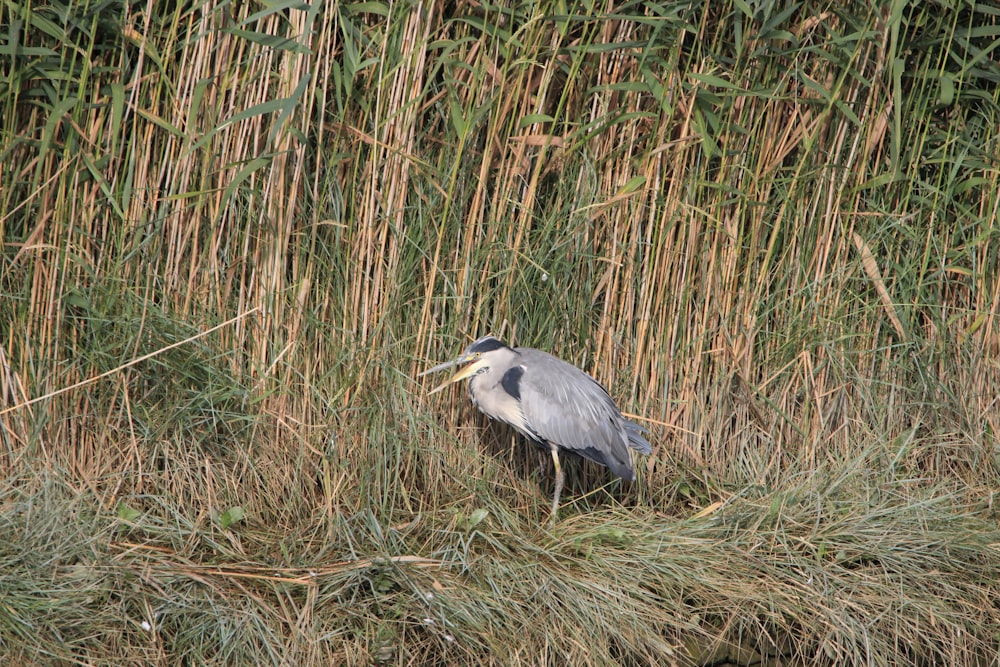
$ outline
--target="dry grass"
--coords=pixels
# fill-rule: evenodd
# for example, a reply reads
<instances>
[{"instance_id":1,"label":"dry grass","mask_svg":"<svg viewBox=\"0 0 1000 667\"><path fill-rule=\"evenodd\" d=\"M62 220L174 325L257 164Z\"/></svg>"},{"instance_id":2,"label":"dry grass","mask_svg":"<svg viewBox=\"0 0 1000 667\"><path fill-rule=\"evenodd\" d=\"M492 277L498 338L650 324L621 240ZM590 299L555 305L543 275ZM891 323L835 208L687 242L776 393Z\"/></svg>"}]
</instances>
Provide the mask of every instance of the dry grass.
<instances>
[{"instance_id":1,"label":"dry grass","mask_svg":"<svg viewBox=\"0 0 1000 667\"><path fill-rule=\"evenodd\" d=\"M779 664L995 664L1000 624L994 582L1000 579L996 513L1000 324L997 16L988 9L817 3L791 7L738 3L509 8L473 4L280 6L4 5L8 65L0 71L0 478L0 651L22 664ZM524 444L475 415L459 390L429 399L412 375L487 331L562 355L601 378L629 413L646 419L655 447L635 485L609 484L603 470L571 465L569 497L555 530L544 528L550 476Z\"/></svg>"}]
</instances>

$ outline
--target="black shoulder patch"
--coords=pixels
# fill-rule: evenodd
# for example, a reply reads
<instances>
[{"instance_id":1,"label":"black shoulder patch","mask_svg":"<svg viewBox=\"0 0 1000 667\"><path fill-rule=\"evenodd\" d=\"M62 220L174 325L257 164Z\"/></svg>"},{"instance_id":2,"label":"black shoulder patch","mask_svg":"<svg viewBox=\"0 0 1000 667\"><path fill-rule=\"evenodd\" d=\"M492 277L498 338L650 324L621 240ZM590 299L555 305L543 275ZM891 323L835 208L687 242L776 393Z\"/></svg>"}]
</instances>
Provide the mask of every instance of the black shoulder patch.
<instances>
[{"instance_id":1,"label":"black shoulder patch","mask_svg":"<svg viewBox=\"0 0 1000 667\"><path fill-rule=\"evenodd\" d=\"M501 382L503 389L516 400L520 401L520 384L524 371L524 367L519 365L511 368L504 373Z\"/></svg>"},{"instance_id":2,"label":"black shoulder patch","mask_svg":"<svg viewBox=\"0 0 1000 667\"><path fill-rule=\"evenodd\" d=\"M467 352L468 354L477 353L484 353L507 347L509 347L493 336L486 336L479 339L469 346Z\"/></svg>"}]
</instances>

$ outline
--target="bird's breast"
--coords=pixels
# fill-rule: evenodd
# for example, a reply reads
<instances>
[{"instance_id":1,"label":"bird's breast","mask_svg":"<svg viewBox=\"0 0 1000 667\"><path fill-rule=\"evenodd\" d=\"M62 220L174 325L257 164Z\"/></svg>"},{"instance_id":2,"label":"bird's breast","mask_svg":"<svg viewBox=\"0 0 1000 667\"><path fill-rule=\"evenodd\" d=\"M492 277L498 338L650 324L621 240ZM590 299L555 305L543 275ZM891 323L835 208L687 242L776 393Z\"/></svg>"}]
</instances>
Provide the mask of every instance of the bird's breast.
<instances>
[{"instance_id":1,"label":"bird's breast","mask_svg":"<svg viewBox=\"0 0 1000 667\"><path fill-rule=\"evenodd\" d=\"M526 421L519 400L513 396L505 389L503 376L497 377L488 373L470 378L469 389L470 399L481 412L492 418L509 424L524 434L528 434L532 432Z\"/></svg>"}]
</instances>

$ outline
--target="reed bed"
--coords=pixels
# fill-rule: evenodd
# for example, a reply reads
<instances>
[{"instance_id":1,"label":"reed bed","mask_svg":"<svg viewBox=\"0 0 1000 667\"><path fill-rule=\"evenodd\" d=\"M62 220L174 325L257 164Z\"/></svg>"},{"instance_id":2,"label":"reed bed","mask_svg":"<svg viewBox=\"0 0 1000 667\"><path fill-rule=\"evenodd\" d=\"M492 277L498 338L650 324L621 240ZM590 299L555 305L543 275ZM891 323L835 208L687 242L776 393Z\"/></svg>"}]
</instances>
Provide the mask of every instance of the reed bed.
<instances>
[{"instance_id":1,"label":"reed bed","mask_svg":"<svg viewBox=\"0 0 1000 667\"><path fill-rule=\"evenodd\" d=\"M998 13L985 4L732 3L355 4L5 3L0 87L0 652L13 664L454 664L557 665L997 664L1000 632L997 498L1000 356ZM417 374L486 332L561 355L599 378L655 443L634 484L610 481L605 470L574 461L559 523L546 526L551 474L524 442L475 413L460 389L429 397Z\"/></svg>"}]
</instances>

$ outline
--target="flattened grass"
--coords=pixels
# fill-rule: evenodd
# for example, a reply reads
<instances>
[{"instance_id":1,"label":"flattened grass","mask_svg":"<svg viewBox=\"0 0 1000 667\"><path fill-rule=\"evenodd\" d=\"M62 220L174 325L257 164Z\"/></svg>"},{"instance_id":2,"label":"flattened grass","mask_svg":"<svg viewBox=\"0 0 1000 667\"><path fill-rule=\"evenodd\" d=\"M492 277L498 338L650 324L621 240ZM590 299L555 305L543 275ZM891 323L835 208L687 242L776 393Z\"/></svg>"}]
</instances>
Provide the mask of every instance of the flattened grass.
<instances>
[{"instance_id":1,"label":"flattened grass","mask_svg":"<svg viewBox=\"0 0 1000 667\"><path fill-rule=\"evenodd\" d=\"M468 513L460 509L423 512L405 524L388 526L369 510L316 523L304 534L253 522L224 531L210 513L178 515L169 497L126 519L86 505L87 493L69 488L53 474L30 494L10 488L3 497L5 539L0 553L5 647L26 662L87 658L93 664L113 664L122 660L305 663L431 662L624 664L781 661L802 664L930 662L990 664L999 627L995 606L1000 530L963 491L890 478L866 458L791 481L780 489L748 488L706 513L681 518L644 507L607 506L567 517L551 532L545 528L543 501L535 518L489 505ZM36 636L58 638L42 645Z\"/></svg>"}]
</instances>

